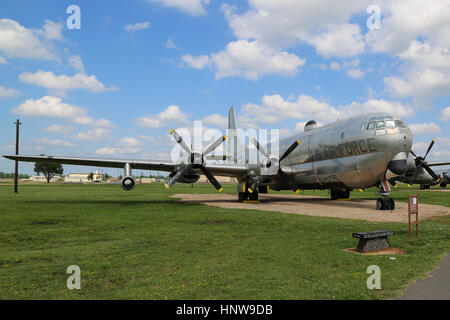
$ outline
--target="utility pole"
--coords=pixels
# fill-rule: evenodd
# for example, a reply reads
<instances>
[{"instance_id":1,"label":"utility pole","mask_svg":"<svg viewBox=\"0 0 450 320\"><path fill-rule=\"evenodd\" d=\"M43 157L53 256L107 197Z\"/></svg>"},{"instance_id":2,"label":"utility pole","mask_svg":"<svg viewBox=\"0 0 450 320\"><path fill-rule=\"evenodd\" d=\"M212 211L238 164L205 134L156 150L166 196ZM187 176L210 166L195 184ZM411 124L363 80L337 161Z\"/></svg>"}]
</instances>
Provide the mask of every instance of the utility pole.
<instances>
[{"instance_id":1,"label":"utility pole","mask_svg":"<svg viewBox=\"0 0 450 320\"><path fill-rule=\"evenodd\" d=\"M19 127L21 124L19 119L17 119L14 123L16 126L16 155L19 155ZM18 162L16 159L15 164L15 171L14 188L14 193L18 194Z\"/></svg>"}]
</instances>

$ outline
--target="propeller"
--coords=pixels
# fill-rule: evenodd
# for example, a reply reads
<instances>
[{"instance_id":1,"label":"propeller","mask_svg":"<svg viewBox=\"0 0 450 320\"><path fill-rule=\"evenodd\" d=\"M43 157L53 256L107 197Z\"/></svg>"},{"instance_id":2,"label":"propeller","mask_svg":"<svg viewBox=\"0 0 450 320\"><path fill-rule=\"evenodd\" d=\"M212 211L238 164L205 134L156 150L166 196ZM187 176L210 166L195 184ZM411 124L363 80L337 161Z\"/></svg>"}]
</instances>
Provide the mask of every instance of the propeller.
<instances>
[{"instance_id":1,"label":"propeller","mask_svg":"<svg viewBox=\"0 0 450 320\"><path fill-rule=\"evenodd\" d=\"M227 139L225 135L218 138L203 151L203 153L193 152L177 132L171 128L170 133L175 140L189 155L189 163L176 172L173 176L165 185L166 188L170 188L174 184L188 172L193 169L200 169L207 178L216 189L220 192L224 189L211 173L204 165L204 157L208 154L212 152L222 143Z\"/></svg>"},{"instance_id":2,"label":"propeller","mask_svg":"<svg viewBox=\"0 0 450 320\"><path fill-rule=\"evenodd\" d=\"M281 174L283 173L280 168L280 163L293 152L296 147L300 144L300 140L297 140L292 144L289 147L282 155L279 159L268 154L258 141L254 138L251 138L252 143L256 146L257 149L267 160L264 165L268 168L272 167L274 165L278 167L277 173ZM253 178L253 182L249 189L250 192L253 192L259 183L260 183L261 179L260 177Z\"/></svg>"},{"instance_id":3,"label":"propeller","mask_svg":"<svg viewBox=\"0 0 450 320\"><path fill-rule=\"evenodd\" d=\"M415 161L416 169L413 174L412 179L410 182L412 184L416 180L417 176L422 168L426 170L433 178L435 180L439 180L439 178L429 166L425 160L427 156L432 148L436 140L432 140L424 156L425 157L417 156L411 149L410 153L415 157Z\"/></svg>"}]
</instances>

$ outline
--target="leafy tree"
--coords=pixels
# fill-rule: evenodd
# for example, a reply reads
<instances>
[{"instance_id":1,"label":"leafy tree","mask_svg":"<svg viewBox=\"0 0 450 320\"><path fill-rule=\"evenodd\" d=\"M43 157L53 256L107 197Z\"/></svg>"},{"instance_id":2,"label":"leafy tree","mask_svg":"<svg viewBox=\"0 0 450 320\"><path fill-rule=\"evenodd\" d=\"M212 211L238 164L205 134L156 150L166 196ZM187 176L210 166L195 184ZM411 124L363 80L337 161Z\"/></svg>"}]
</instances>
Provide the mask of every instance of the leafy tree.
<instances>
[{"instance_id":1,"label":"leafy tree","mask_svg":"<svg viewBox=\"0 0 450 320\"><path fill-rule=\"evenodd\" d=\"M48 184L50 181L55 175L59 174L63 174L63 168L61 164L58 164L46 162L38 162L36 163L35 164L34 171L38 174L43 173L46 178Z\"/></svg>"},{"instance_id":2,"label":"leafy tree","mask_svg":"<svg viewBox=\"0 0 450 320\"><path fill-rule=\"evenodd\" d=\"M88 181L93 181L94 177L94 174L91 172L88 176L88 178L87 176Z\"/></svg>"}]
</instances>

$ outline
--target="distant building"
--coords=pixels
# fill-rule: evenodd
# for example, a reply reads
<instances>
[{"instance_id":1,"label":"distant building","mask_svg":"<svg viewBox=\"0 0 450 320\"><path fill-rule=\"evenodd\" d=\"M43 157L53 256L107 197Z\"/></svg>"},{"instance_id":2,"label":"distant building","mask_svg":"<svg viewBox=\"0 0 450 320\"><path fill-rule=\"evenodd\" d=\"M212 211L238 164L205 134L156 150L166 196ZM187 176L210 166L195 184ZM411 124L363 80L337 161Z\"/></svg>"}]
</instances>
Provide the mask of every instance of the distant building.
<instances>
[{"instance_id":1,"label":"distant building","mask_svg":"<svg viewBox=\"0 0 450 320\"><path fill-rule=\"evenodd\" d=\"M216 176L214 176L219 183L237 183L236 178L232 177ZM205 175L200 175L200 179L197 181L200 183L208 183L209 181L206 177Z\"/></svg>"},{"instance_id":2,"label":"distant building","mask_svg":"<svg viewBox=\"0 0 450 320\"><path fill-rule=\"evenodd\" d=\"M154 178L148 178L142 177L144 178L140 178L140 183L143 184L149 184L157 182L158 181Z\"/></svg>"},{"instance_id":3,"label":"distant building","mask_svg":"<svg viewBox=\"0 0 450 320\"><path fill-rule=\"evenodd\" d=\"M64 182L67 183L79 183L98 182L102 182L104 178L104 174L99 174L97 170L93 175L92 180L88 180L91 173L72 173L68 175L64 178Z\"/></svg>"},{"instance_id":4,"label":"distant building","mask_svg":"<svg viewBox=\"0 0 450 320\"><path fill-rule=\"evenodd\" d=\"M41 176L39 175L37 176L31 176L29 179L29 181L43 183L47 183L47 178L45 176ZM57 182L63 179L61 176L57 175L53 177L50 180L51 183Z\"/></svg>"}]
</instances>

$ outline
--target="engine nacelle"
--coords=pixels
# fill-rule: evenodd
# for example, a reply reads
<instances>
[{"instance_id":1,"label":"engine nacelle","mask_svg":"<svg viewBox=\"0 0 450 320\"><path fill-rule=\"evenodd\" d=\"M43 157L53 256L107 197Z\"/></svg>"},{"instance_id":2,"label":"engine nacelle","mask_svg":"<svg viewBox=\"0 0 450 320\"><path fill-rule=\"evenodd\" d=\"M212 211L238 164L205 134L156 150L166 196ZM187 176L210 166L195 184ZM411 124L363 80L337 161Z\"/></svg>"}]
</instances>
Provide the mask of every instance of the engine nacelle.
<instances>
[{"instance_id":1,"label":"engine nacelle","mask_svg":"<svg viewBox=\"0 0 450 320\"><path fill-rule=\"evenodd\" d=\"M134 189L136 184L136 180L133 177L129 176L124 176L126 177L122 178L120 184L123 190L128 191L130 191Z\"/></svg>"},{"instance_id":2,"label":"engine nacelle","mask_svg":"<svg viewBox=\"0 0 450 320\"><path fill-rule=\"evenodd\" d=\"M189 175L184 175L184 176L180 178L178 182L191 184L196 182L200 179L200 175L198 174L191 175L191 174Z\"/></svg>"}]
</instances>

